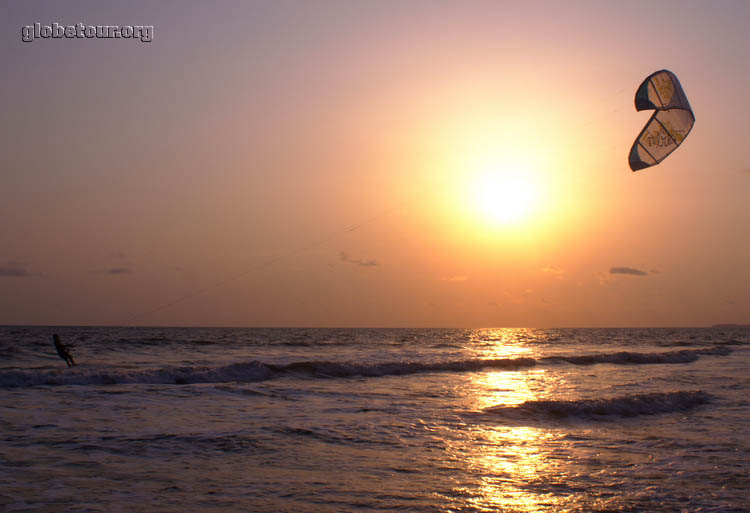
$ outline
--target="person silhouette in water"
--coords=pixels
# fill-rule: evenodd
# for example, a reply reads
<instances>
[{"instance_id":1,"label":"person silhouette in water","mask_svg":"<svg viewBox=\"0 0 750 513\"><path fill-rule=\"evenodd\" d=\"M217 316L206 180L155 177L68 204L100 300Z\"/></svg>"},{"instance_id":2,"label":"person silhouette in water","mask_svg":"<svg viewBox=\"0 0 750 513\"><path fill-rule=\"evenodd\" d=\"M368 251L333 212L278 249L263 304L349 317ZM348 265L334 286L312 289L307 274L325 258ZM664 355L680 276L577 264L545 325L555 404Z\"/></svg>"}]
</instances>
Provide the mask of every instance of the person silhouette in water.
<instances>
[{"instance_id":1,"label":"person silhouette in water","mask_svg":"<svg viewBox=\"0 0 750 513\"><path fill-rule=\"evenodd\" d=\"M59 336L57 334L53 334L53 342L56 349L59 355L66 363L68 367L76 365L69 351L71 346L67 346L61 343Z\"/></svg>"}]
</instances>

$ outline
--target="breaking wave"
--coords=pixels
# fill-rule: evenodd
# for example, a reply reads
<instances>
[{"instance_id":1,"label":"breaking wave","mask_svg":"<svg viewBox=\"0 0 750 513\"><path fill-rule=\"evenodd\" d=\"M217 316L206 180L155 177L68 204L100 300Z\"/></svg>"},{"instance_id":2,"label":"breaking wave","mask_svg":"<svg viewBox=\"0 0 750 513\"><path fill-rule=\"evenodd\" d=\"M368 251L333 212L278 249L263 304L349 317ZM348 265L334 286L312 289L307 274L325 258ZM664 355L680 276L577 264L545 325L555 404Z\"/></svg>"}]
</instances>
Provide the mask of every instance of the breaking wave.
<instances>
[{"instance_id":1,"label":"breaking wave","mask_svg":"<svg viewBox=\"0 0 750 513\"><path fill-rule=\"evenodd\" d=\"M625 351L613 353L573 356L552 356L543 358L542 360L552 362L565 362L580 365L590 365L600 363L623 364L668 364L689 363L698 360L701 355L726 355L730 353L731 349L724 347L712 347L708 348L672 351L657 353L649 353L631 352Z\"/></svg>"},{"instance_id":2,"label":"breaking wave","mask_svg":"<svg viewBox=\"0 0 750 513\"><path fill-rule=\"evenodd\" d=\"M270 369L261 363L255 362L237 363L213 368L209 367L170 367L141 371L134 371L99 369L88 369L38 370L26 371L14 370L0 372L0 387L9 387L77 385L147 384L186 384L209 383L246 382L261 381L272 377Z\"/></svg>"},{"instance_id":3,"label":"breaking wave","mask_svg":"<svg viewBox=\"0 0 750 513\"><path fill-rule=\"evenodd\" d=\"M693 362L703 355L726 355L732 351L726 347L710 348L652 353L625 352L572 356L550 356L537 359L529 358L472 359L435 362L347 363L321 361L303 361L287 364L274 364L255 361L236 363L214 367L168 367L138 371L110 368L91 369L83 367L56 369L10 370L0 371L0 387L14 387L70 385L153 384L183 384L249 382L256 382L290 375L317 378L380 377L432 372L470 372L488 369L517 370L539 365L564 363L577 365L610 364L625 365L648 364L676 364Z\"/></svg>"},{"instance_id":4,"label":"breaking wave","mask_svg":"<svg viewBox=\"0 0 750 513\"><path fill-rule=\"evenodd\" d=\"M683 411L710 402L712 396L702 391L677 391L665 393L650 393L630 395L604 399L562 400L543 400L529 401L513 406L497 406L486 409L486 413L505 417L526 419L543 417L564 418L570 417L581 418L593 418L611 416L630 417Z\"/></svg>"}]
</instances>

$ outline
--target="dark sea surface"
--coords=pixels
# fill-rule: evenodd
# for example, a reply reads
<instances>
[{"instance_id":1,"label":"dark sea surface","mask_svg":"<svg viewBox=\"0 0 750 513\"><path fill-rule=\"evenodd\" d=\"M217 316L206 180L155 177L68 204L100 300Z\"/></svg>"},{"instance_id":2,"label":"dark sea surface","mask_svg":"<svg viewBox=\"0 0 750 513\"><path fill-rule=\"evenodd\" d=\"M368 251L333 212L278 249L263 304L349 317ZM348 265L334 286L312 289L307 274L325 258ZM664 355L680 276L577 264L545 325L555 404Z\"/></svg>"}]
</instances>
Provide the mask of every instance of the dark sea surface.
<instances>
[{"instance_id":1,"label":"dark sea surface","mask_svg":"<svg viewBox=\"0 0 750 513\"><path fill-rule=\"evenodd\" d=\"M296 329L36 327L0 327L0 510L11 512L201 512L206 511L313 512L415 511L420 512L534 512L541 511L750 512L750 328L724 326L711 328L645 329ZM79 365L68 369L52 347L51 333L59 333Z\"/></svg>"}]
</instances>

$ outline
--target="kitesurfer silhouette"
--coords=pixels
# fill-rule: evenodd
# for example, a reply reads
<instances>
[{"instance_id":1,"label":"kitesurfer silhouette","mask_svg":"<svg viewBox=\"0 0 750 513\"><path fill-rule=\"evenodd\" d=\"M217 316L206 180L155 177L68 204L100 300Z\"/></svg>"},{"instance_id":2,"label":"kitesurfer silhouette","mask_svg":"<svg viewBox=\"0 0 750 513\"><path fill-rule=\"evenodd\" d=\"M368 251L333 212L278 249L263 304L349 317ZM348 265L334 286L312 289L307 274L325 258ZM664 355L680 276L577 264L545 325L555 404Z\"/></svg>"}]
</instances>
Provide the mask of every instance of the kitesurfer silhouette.
<instances>
[{"instance_id":1,"label":"kitesurfer silhouette","mask_svg":"<svg viewBox=\"0 0 750 513\"><path fill-rule=\"evenodd\" d=\"M72 357L69 352L71 346L67 346L61 343L58 335L53 333L53 342L56 349L59 355L66 363L68 367L76 365Z\"/></svg>"}]
</instances>

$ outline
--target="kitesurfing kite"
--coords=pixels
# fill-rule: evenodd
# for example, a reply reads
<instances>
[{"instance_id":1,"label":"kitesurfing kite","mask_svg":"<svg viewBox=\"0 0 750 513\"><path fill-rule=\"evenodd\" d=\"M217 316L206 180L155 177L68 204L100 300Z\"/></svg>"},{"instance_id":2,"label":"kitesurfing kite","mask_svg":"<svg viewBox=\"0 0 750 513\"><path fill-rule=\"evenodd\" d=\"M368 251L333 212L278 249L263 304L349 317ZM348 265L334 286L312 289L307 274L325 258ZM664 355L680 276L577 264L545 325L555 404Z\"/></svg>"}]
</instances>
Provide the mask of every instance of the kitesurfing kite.
<instances>
[{"instance_id":1,"label":"kitesurfing kite","mask_svg":"<svg viewBox=\"0 0 750 513\"><path fill-rule=\"evenodd\" d=\"M645 79L638 89L635 96L635 106L637 111L655 109L654 113L633 144L629 157L629 165L634 172L660 163L680 145L688 135L694 124L695 118L689 103L677 77L671 72L667 70L661 70L654 73Z\"/></svg>"}]
</instances>

